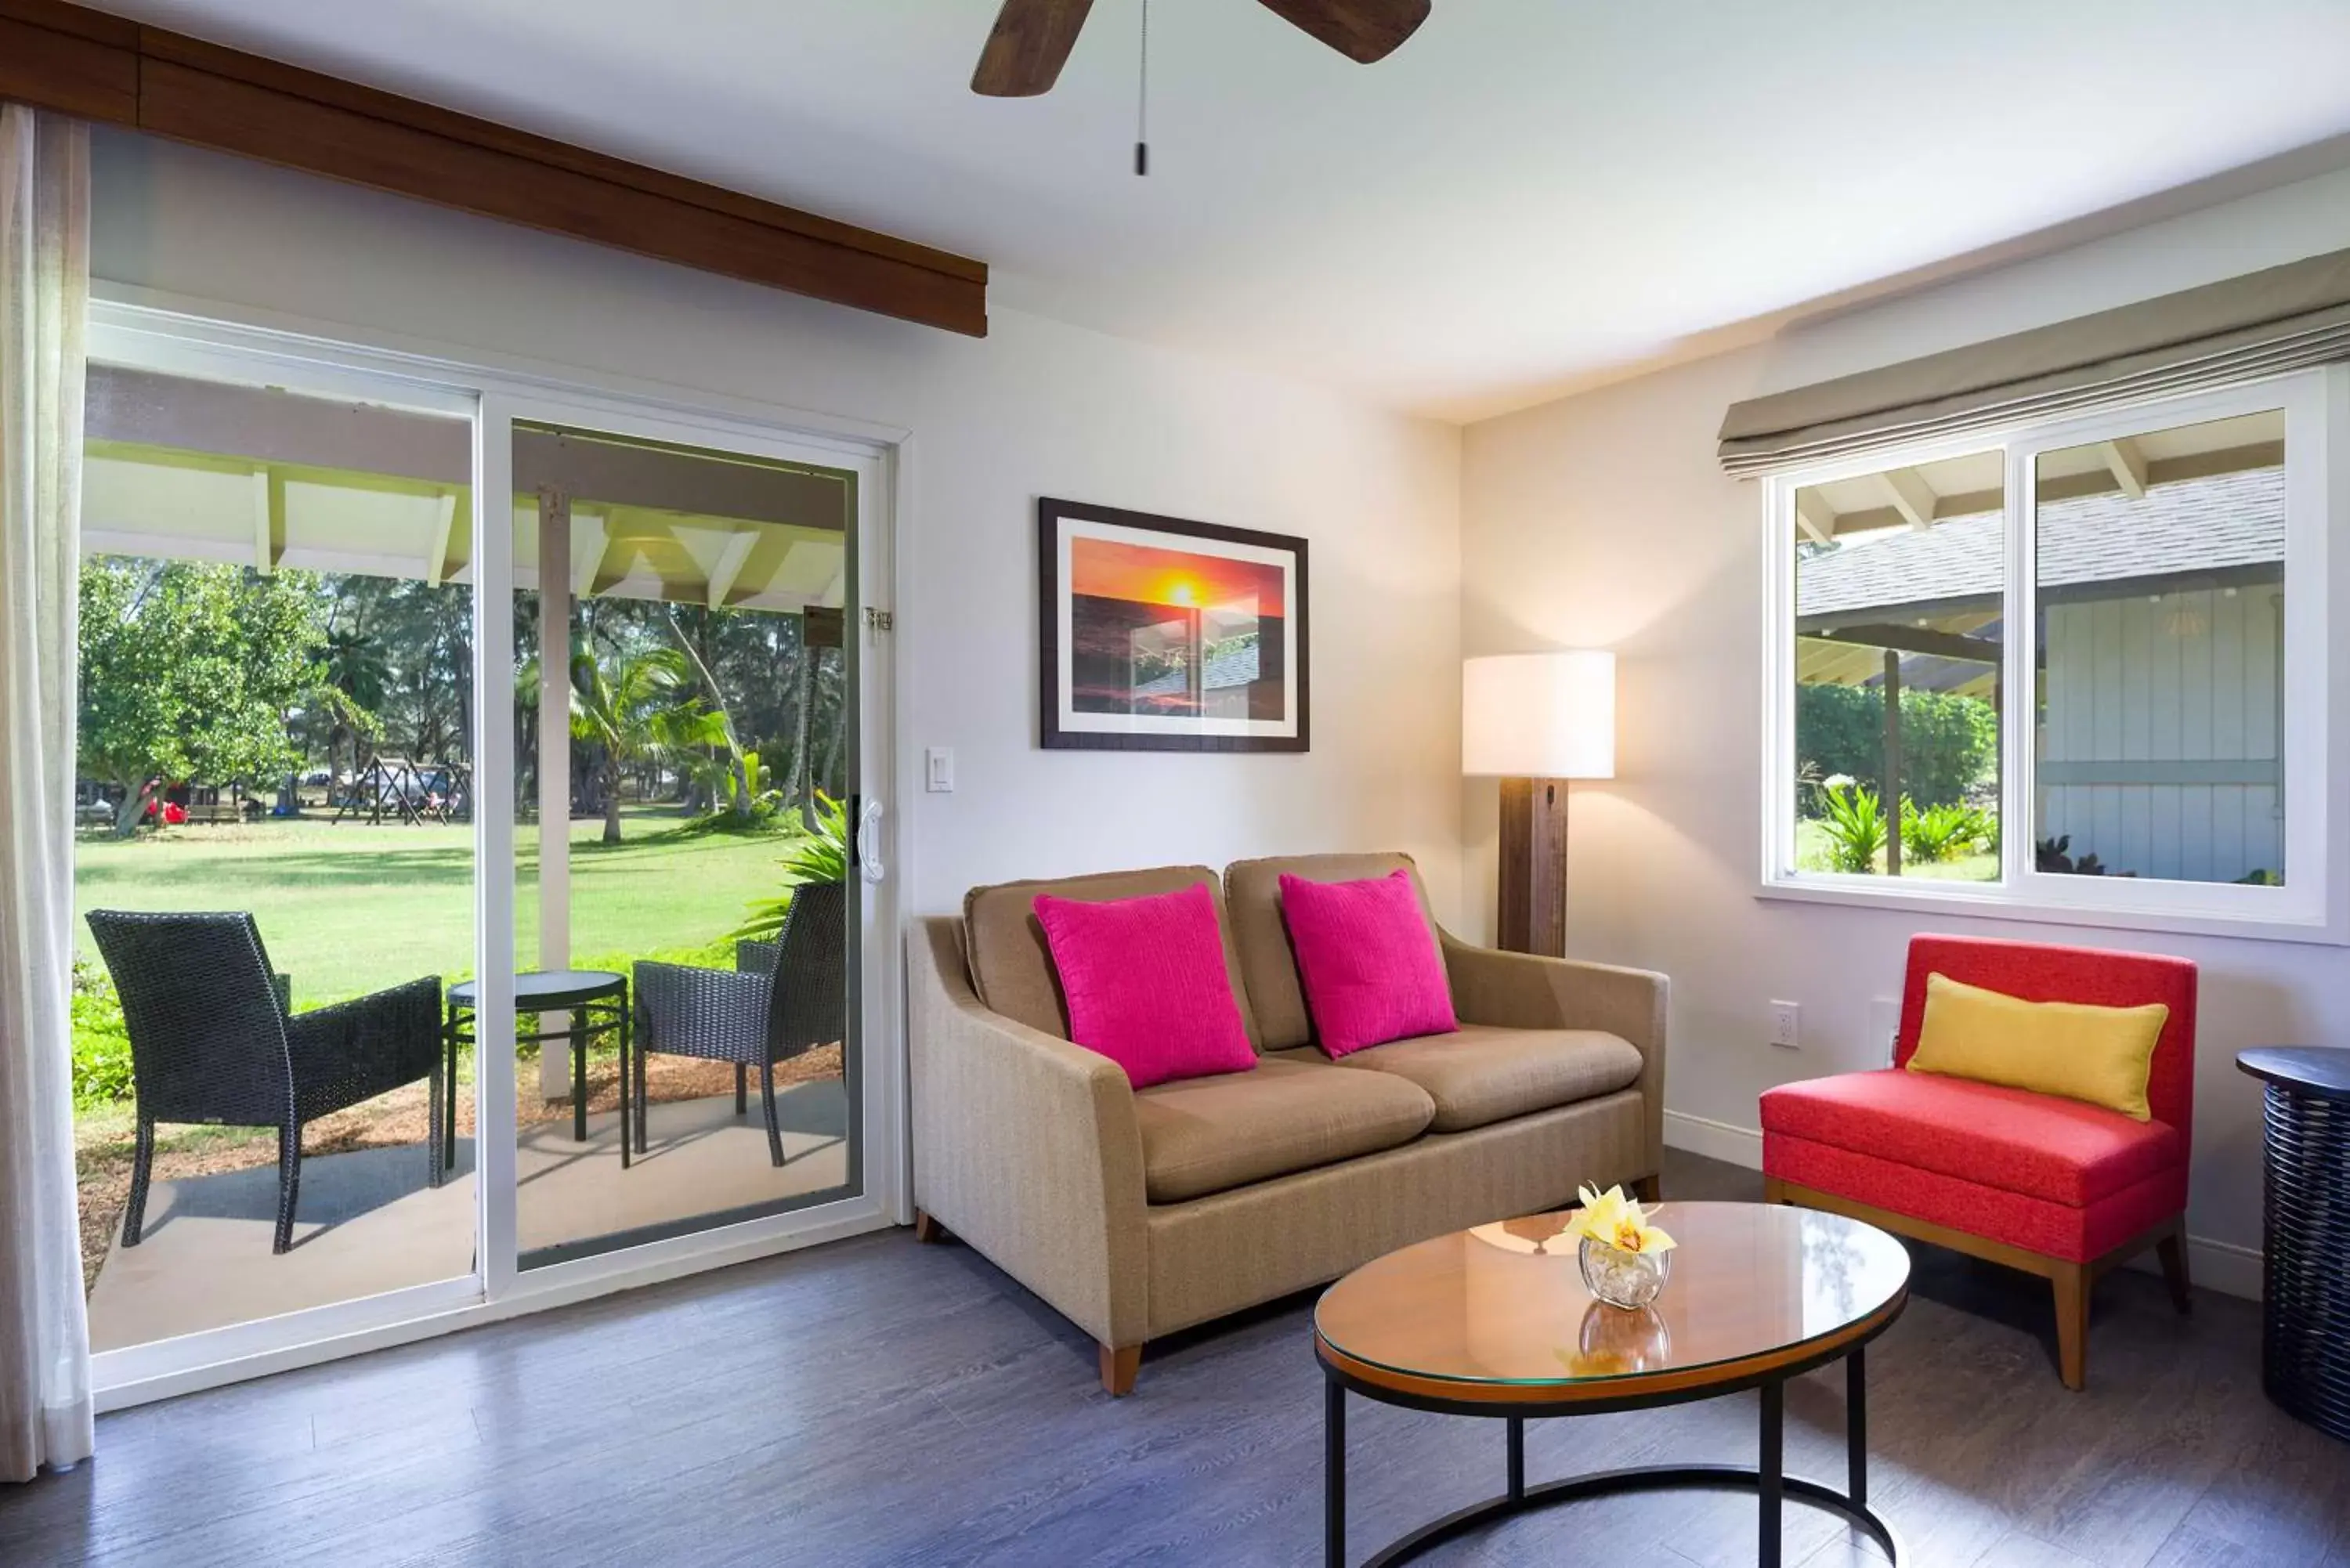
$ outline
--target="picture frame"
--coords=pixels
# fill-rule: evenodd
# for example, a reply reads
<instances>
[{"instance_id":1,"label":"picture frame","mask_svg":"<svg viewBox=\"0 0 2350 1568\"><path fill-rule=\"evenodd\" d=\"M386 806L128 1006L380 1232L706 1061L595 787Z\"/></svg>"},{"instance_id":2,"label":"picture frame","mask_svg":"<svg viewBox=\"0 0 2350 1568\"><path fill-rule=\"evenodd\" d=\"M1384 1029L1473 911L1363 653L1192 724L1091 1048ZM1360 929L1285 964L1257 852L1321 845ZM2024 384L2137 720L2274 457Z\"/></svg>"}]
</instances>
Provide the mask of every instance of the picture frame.
<instances>
[{"instance_id":1,"label":"picture frame","mask_svg":"<svg viewBox=\"0 0 2350 1568\"><path fill-rule=\"evenodd\" d=\"M1046 749L1236 753L1310 751L1308 542L1304 538L1044 496L1037 503L1040 743Z\"/></svg>"}]
</instances>

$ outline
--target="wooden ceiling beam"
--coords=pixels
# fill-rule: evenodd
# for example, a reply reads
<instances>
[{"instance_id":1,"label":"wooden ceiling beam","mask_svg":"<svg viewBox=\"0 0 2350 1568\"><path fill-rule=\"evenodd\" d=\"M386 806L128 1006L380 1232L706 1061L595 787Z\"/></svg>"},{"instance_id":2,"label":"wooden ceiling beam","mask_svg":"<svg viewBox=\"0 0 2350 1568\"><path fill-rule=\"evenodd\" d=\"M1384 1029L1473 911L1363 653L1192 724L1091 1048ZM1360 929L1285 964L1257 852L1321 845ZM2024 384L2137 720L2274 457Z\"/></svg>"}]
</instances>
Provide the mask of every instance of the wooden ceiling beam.
<instances>
[{"instance_id":1,"label":"wooden ceiling beam","mask_svg":"<svg viewBox=\"0 0 2350 1568\"><path fill-rule=\"evenodd\" d=\"M2130 438L2126 436L2101 442L2099 448L2107 468L2117 486L2131 500L2144 499L2148 481L2147 463L2137 443Z\"/></svg>"},{"instance_id":2,"label":"wooden ceiling beam","mask_svg":"<svg viewBox=\"0 0 2350 1568\"><path fill-rule=\"evenodd\" d=\"M274 572L282 556L285 535L285 491L283 480L265 467L253 472L255 568L265 576Z\"/></svg>"},{"instance_id":3,"label":"wooden ceiling beam","mask_svg":"<svg viewBox=\"0 0 2350 1568\"><path fill-rule=\"evenodd\" d=\"M1838 514L1826 501L1823 493L1815 486L1798 489L1795 500L1797 524L1802 532L1815 544L1825 545L1832 543L1837 529Z\"/></svg>"},{"instance_id":4,"label":"wooden ceiling beam","mask_svg":"<svg viewBox=\"0 0 2350 1568\"><path fill-rule=\"evenodd\" d=\"M1998 664L2002 657L2002 644L1995 640L1925 628L1886 624L1852 625L1837 628L1832 637L1817 633L1804 634L1823 640L1972 662Z\"/></svg>"},{"instance_id":5,"label":"wooden ceiling beam","mask_svg":"<svg viewBox=\"0 0 2350 1568\"><path fill-rule=\"evenodd\" d=\"M735 532L729 536L719 558L710 571L707 587L706 603L711 609L726 608L729 596L740 579L743 569L758 541L758 530L743 529Z\"/></svg>"},{"instance_id":6,"label":"wooden ceiling beam","mask_svg":"<svg viewBox=\"0 0 2350 1568\"><path fill-rule=\"evenodd\" d=\"M966 335L986 335L985 264L305 69L53 0L0 0L0 99L132 129Z\"/></svg>"},{"instance_id":7,"label":"wooden ceiling beam","mask_svg":"<svg viewBox=\"0 0 2350 1568\"><path fill-rule=\"evenodd\" d=\"M1882 487L1891 504L1913 530L1922 531L1930 529L1936 519L1937 493L1915 469L1890 470L1879 475Z\"/></svg>"},{"instance_id":8,"label":"wooden ceiling beam","mask_svg":"<svg viewBox=\"0 0 2350 1568\"><path fill-rule=\"evenodd\" d=\"M456 526L457 496L453 493L443 494L439 501L434 528L434 538L428 556L426 579L429 586L438 587L452 575L453 569L452 545L460 538Z\"/></svg>"}]
</instances>

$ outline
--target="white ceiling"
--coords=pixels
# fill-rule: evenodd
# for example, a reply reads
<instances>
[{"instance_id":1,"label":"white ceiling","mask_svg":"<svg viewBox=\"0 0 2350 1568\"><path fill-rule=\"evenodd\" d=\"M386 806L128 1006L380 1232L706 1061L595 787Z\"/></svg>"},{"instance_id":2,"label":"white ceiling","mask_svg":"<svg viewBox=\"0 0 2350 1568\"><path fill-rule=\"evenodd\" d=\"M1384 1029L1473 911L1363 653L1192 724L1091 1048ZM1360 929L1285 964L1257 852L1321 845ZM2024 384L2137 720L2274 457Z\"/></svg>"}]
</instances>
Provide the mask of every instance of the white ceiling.
<instances>
[{"instance_id":1,"label":"white ceiling","mask_svg":"<svg viewBox=\"0 0 2350 1568\"><path fill-rule=\"evenodd\" d=\"M1530 402L1729 327L1882 281L2350 130L2350 3L2320 0L1440 0L1421 33L1382 65L1354 67L1246 0L1158 0L1151 11L1151 177L1131 175L1139 0L1100 0L1056 91L1037 100L983 100L966 88L993 0L105 0L109 7L977 256L993 265L995 304L1257 364L1445 418L1471 418Z\"/></svg>"}]
</instances>

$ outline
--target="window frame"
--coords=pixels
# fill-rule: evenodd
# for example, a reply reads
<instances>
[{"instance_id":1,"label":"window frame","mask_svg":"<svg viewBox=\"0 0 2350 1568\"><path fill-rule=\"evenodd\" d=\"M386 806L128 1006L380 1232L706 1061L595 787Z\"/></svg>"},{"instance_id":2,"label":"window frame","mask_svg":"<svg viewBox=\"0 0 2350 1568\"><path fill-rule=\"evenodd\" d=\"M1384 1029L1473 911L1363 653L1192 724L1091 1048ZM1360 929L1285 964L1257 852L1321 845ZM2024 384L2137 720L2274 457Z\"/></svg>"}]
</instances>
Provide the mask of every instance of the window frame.
<instances>
[{"instance_id":1,"label":"window frame","mask_svg":"<svg viewBox=\"0 0 2350 1568\"><path fill-rule=\"evenodd\" d=\"M2329 521L2350 515L2350 366L2331 365L2179 397L2132 400L2060 419L2023 421L1957 438L1888 447L1768 475L1762 480L1763 607L1762 804L1758 898L2045 921L2350 945L2350 879L2337 875L2332 827L2341 817L2336 793L2350 774L2350 724L2334 722L2334 708L2350 691L2350 653L2330 634L2345 593L2350 551L2330 549ZM2282 887L2067 876L2037 871L2034 862L2038 700L2009 704L2000 717L2000 877L1982 884L1795 869L1796 492L1806 487L1949 458L1999 452L2004 474L2002 607L2006 670L2033 670L2038 630L2036 460L2043 454L2092 442L2279 409L2286 421L2284 577L2289 597L2282 647L2282 796L2286 804Z\"/></svg>"}]
</instances>

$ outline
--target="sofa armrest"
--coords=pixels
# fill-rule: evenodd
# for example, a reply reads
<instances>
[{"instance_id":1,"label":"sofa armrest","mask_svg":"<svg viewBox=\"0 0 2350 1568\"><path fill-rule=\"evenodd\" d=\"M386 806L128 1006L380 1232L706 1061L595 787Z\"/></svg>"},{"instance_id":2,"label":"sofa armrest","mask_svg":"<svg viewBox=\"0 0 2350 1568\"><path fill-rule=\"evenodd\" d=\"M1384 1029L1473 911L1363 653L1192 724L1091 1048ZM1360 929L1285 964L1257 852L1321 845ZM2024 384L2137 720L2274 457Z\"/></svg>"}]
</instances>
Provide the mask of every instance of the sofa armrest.
<instances>
[{"instance_id":1,"label":"sofa armrest","mask_svg":"<svg viewBox=\"0 0 2350 1568\"><path fill-rule=\"evenodd\" d=\"M960 922L945 917L917 919L909 936L910 1040L916 1202L921 1209L1107 1346L1140 1345L1147 1323L1146 1204L1141 1143L1130 1081L1111 1060L987 1010L970 985Z\"/></svg>"},{"instance_id":2,"label":"sofa armrest","mask_svg":"<svg viewBox=\"0 0 2350 1568\"><path fill-rule=\"evenodd\" d=\"M1442 932L1442 948L1456 1011L1462 1022L1498 1027L1598 1030L1622 1036L1641 1053L1644 1066L1634 1085L1645 1098L1646 1138L1651 1172L1660 1166L1669 981L1665 975L1653 971L1486 949L1463 942Z\"/></svg>"}]
</instances>

